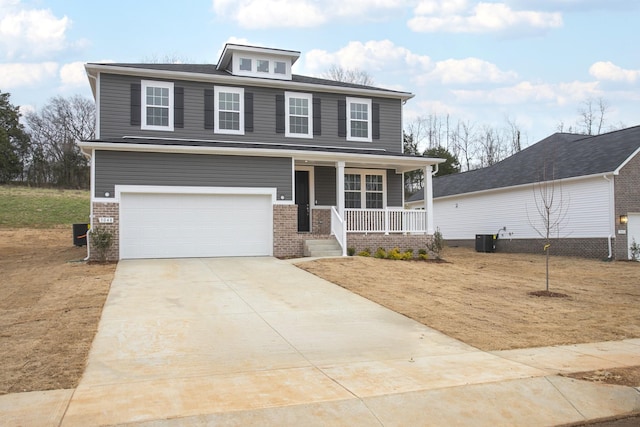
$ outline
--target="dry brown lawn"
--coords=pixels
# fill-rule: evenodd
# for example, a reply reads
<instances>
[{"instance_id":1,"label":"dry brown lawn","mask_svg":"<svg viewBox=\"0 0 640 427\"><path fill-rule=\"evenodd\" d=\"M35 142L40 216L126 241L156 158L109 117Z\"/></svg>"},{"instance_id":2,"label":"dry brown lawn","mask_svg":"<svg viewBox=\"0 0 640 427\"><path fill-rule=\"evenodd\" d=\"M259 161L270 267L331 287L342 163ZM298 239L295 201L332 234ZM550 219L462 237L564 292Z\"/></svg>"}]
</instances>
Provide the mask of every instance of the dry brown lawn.
<instances>
[{"instance_id":1,"label":"dry brown lawn","mask_svg":"<svg viewBox=\"0 0 640 427\"><path fill-rule=\"evenodd\" d=\"M446 248L443 257L447 263L416 261L396 261L359 257L324 259L298 264L304 269L439 331L483 350L498 350L627 339L640 337L640 263L627 261L611 262L563 257L552 257L550 263L550 291L568 294L568 298L534 297L528 293L545 289L545 258L541 255L529 255L494 253L478 253L468 248Z\"/></svg>"},{"instance_id":2,"label":"dry brown lawn","mask_svg":"<svg viewBox=\"0 0 640 427\"><path fill-rule=\"evenodd\" d=\"M2 365L0 372L0 394L28 391L70 388L76 387L85 367L89 349L92 342L115 269L115 265L89 265L80 261L86 256L86 248L73 247L71 227L62 229L0 229L0 358Z\"/></svg>"}]
</instances>

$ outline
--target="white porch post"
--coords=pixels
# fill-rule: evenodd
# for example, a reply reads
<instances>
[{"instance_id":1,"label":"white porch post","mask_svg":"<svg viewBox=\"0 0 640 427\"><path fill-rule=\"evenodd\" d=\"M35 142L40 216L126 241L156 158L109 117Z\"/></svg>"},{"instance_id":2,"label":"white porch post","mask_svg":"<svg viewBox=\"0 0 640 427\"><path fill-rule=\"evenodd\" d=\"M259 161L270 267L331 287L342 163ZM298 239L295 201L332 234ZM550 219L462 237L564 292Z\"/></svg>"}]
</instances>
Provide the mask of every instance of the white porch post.
<instances>
[{"instance_id":1,"label":"white porch post","mask_svg":"<svg viewBox=\"0 0 640 427\"><path fill-rule=\"evenodd\" d=\"M432 164L424 167L424 208L426 212L427 218L427 233L431 235L435 232L434 226L433 209L433 200L432 177Z\"/></svg>"},{"instance_id":2,"label":"white porch post","mask_svg":"<svg viewBox=\"0 0 640 427\"><path fill-rule=\"evenodd\" d=\"M345 161L337 161L336 164L336 198L337 210L341 218L345 221L345 214L344 209L345 209L344 186L344 181Z\"/></svg>"}]
</instances>

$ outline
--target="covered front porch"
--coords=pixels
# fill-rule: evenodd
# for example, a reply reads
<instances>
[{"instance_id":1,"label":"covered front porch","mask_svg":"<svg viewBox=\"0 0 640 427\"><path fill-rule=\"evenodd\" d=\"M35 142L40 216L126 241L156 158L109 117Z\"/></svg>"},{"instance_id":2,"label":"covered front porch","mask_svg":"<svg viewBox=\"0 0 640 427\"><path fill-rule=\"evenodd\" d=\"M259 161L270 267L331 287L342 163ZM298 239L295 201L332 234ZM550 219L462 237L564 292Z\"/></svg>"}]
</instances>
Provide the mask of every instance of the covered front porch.
<instances>
[{"instance_id":1,"label":"covered front porch","mask_svg":"<svg viewBox=\"0 0 640 427\"><path fill-rule=\"evenodd\" d=\"M295 158L293 179L294 195L297 217L297 234L299 239L336 239L343 257L349 248L359 249L383 247L390 248L396 247L419 249L424 247L435 231L434 224L431 186L433 173L442 159L438 159L382 153L375 155L354 156L351 152L334 155L337 159L317 159L314 153L307 156ZM404 173L421 168L424 172L427 195L424 201L424 209L404 209Z\"/></svg>"}]
</instances>

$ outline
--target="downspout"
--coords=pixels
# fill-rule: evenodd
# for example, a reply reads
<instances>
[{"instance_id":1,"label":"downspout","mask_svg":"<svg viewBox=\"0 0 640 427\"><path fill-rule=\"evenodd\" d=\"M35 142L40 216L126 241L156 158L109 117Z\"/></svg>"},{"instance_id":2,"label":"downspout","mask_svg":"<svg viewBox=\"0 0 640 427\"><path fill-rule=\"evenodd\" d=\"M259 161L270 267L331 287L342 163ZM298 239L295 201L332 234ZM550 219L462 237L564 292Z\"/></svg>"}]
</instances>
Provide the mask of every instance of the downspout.
<instances>
[{"instance_id":1,"label":"downspout","mask_svg":"<svg viewBox=\"0 0 640 427\"><path fill-rule=\"evenodd\" d=\"M613 206L612 195L611 191L612 181L606 176L608 175L603 175L603 177L609 184L609 222L614 217L614 213L612 212ZM614 230L610 228L610 232L608 236L608 261L612 260L613 256L612 251L612 239L614 236ZM615 222L615 218L613 221ZM610 224L611 226L611 221Z\"/></svg>"},{"instance_id":2,"label":"downspout","mask_svg":"<svg viewBox=\"0 0 640 427\"><path fill-rule=\"evenodd\" d=\"M92 198L93 200L94 178L94 156L83 152L84 155L89 159L90 163L90 216L90 221L89 228L86 233L87 245L87 256L82 260L87 262L90 258L90 235L93 231L93 217L94 219L93 210L93 205ZM92 150L92 154L94 154L96 150Z\"/></svg>"}]
</instances>

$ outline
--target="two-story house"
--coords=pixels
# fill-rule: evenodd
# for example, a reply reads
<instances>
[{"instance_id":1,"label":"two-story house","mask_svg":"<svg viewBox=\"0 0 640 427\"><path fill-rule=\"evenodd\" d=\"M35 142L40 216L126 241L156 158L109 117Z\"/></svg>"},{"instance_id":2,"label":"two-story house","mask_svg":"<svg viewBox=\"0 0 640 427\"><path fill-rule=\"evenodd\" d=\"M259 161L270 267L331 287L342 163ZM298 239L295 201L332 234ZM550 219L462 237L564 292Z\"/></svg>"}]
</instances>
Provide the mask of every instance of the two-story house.
<instances>
[{"instance_id":1,"label":"two-story house","mask_svg":"<svg viewBox=\"0 0 640 427\"><path fill-rule=\"evenodd\" d=\"M403 210L403 172L424 169L429 189L432 167L442 160L403 155L402 112L404 103L414 96L409 93L291 74L300 52L227 43L217 64L86 64L86 69L97 106L96 140L79 142L82 151L91 159L91 224L111 230L115 240L110 259L233 256L302 256L306 239L336 240L343 255L349 246L357 250L380 247L424 248L433 233L432 200L428 189L424 211Z\"/></svg>"}]
</instances>

